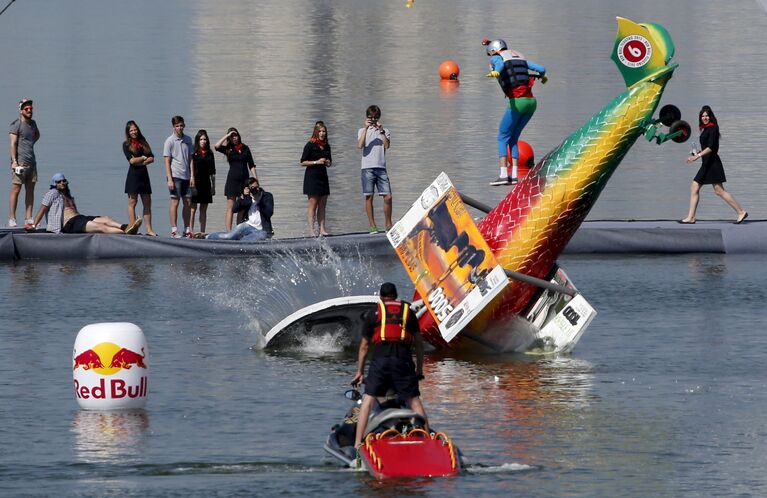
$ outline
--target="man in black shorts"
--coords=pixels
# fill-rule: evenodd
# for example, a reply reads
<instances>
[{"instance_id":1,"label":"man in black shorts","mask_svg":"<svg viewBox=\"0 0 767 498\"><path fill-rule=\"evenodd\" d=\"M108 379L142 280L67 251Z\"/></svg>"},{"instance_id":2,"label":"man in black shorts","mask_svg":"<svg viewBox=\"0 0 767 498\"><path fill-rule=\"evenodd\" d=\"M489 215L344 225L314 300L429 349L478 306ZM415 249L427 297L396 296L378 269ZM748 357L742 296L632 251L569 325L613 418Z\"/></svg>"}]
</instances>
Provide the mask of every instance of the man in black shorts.
<instances>
[{"instance_id":1,"label":"man in black shorts","mask_svg":"<svg viewBox=\"0 0 767 498\"><path fill-rule=\"evenodd\" d=\"M384 396L391 387L396 393L398 398L408 403L411 408L426 419L426 413L420 398L418 381L423 378L423 342L415 313L410 310L410 304L397 299L397 289L393 283L387 282L382 284L379 293L381 299L376 308L366 312L358 355L358 369L352 383L353 387L365 382L365 392L359 412L355 441L355 447L360 447L371 409L376 398ZM364 367L370 343L373 347L367 380L364 375ZM416 364L414 365L412 357L412 345L416 348Z\"/></svg>"},{"instance_id":2,"label":"man in black shorts","mask_svg":"<svg viewBox=\"0 0 767 498\"><path fill-rule=\"evenodd\" d=\"M132 224L122 224L108 216L85 216L78 212L68 181L62 173L57 173L51 178L50 188L43 198L41 206L29 229L36 230L43 217L47 218L46 231L56 233L93 233L136 234L141 224L141 218L137 218Z\"/></svg>"}]
</instances>

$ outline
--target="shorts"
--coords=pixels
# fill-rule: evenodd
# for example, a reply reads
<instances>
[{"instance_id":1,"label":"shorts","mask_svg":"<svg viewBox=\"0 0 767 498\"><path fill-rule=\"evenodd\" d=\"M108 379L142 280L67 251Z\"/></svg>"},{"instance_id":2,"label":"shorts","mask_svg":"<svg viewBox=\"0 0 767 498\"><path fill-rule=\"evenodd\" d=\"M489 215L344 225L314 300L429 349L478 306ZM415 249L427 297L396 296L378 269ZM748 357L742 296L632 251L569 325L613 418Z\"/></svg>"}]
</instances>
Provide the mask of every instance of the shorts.
<instances>
[{"instance_id":1,"label":"shorts","mask_svg":"<svg viewBox=\"0 0 767 498\"><path fill-rule=\"evenodd\" d=\"M374 357L371 361L365 381L365 394L377 397L385 396L390 388L394 390L400 400L405 401L420 396L417 376L412 358L407 358L392 356Z\"/></svg>"},{"instance_id":2,"label":"shorts","mask_svg":"<svg viewBox=\"0 0 767 498\"><path fill-rule=\"evenodd\" d=\"M361 179L363 195L368 196L373 196L376 189L380 195L391 195L391 190L390 183L386 168L366 168L361 170Z\"/></svg>"},{"instance_id":3,"label":"shorts","mask_svg":"<svg viewBox=\"0 0 767 498\"><path fill-rule=\"evenodd\" d=\"M173 199L177 199L181 197L192 197L192 193L190 187L190 181L177 178L173 177L174 187L173 189L170 189L170 197Z\"/></svg>"},{"instance_id":4,"label":"shorts","mask_svg":"<svg viewBox=\"0 0 767 498\"><path fill-rule=\"evenodd\" d=\"M62 227L61 232L64 233L86 233L86 227L87 223L94 220L98 216L77 215L73 217Z\"/></svg>"},{"instance_id":5,"label":"shorts","mask_svg":"<svg viewBox=\"0 0 767 498\"><path fill-rule=\"evenodd\" d=\"M12 177L12 184L17 185L33 185L37 183L37 171L35 165L20 165L22 171L19 175L13 170L11 171Z\"/></svg>"}]
</instances>

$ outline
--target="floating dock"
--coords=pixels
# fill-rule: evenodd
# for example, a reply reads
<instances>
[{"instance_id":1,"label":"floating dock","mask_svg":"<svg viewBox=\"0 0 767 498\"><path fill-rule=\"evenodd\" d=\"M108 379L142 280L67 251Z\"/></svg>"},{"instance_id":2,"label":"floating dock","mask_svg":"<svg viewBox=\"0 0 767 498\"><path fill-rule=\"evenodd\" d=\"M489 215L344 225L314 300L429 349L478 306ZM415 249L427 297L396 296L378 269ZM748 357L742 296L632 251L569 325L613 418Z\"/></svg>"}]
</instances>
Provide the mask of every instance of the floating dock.
<instances>
[{"instance_id":1,"label":"floating dock","mask_svg":"<svg viewBox=\"0 0 767 498\"><path fill-rule=\"evenodd\" d=\"M17 229L1 229L0 234L0 260L81 260L194 257L248 257L285 252L315 252L325 247L340 255L393 256L394 252L385 234L356 233L332 236L319 239L307 237L269 240L256 242L218 241L199 239L173 239L160 237L94 234L54 234L41 231L30 233ZM726 221L701 221L687 226L670 220L642 221L585 221L565 249L564 254L613 254L648 253L665 254L688 253L767 254L767 220L748 220L739 225Z\"/></svg>"}]
</instances>

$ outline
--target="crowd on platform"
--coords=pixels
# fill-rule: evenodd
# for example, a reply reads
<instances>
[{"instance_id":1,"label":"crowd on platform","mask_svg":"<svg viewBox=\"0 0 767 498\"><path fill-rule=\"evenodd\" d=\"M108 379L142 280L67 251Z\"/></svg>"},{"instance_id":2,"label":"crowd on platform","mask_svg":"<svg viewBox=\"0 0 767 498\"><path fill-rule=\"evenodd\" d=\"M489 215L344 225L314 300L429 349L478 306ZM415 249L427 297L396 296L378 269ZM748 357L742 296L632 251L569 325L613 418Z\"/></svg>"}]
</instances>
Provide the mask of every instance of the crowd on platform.
<instances>
[{"instance_id":1,"label":"crowd on platform","mask_svg":"<svg viewBox=\"0 0 767 498\"><path fill-rule=\"evenodd\" d=\"M170 196L169 215L172 238L206 238L220 240L260 240L273 236L271 220L274 210L274 196L260 185L252 152L242 141L239 131L232 126L213 146L206 130L198 130L193 139L185 133L185 122L182 116L172 116L172 133L164 141L162 154L166 184ZM41 135L33 114L33 100L24 98L19 103L19 117L11 123L9 130L11 173L8 228L19 227L16 217L18 200L23 186L25 191L23 228L36 231L44 216L46 231L57 233L118 233L137 234L142 224L147 236L158 236L152 225L152 189L149 168L156 160L153 150L135 120L126 122L122 151L128 163L124 192L127 196L128 223L121 223L107 216L88 216L78 213L68 178L61 172L53 173L48 190L37 213L33 215L35 186L38 180L38 168L34 148ZM373 198L377 192L383 199L385 229L392 228L392 200L391 187L386 168L386 150L390 147L391 133L380 123L381 109L373 104L366 109L364 125L358 130L357 145L362 152L361 165L361 184L371 234L379 231L374 215ZM317 121L299 161L304 170L303 192L307 197L307 232L309 236L327 236L326 209L330 186L327 169L333 165L327 127L323 121ZM224 189L226 203L224 232L207 233L207 209L216 194L216 165L214 151L222 154L227 160L228 168ZM139 199L142 205L141 217L136 215ZM179 229L178 218L180 205L182 224ZM200 231L195 233L196 220Z\"/></svg>"}]
</instances>

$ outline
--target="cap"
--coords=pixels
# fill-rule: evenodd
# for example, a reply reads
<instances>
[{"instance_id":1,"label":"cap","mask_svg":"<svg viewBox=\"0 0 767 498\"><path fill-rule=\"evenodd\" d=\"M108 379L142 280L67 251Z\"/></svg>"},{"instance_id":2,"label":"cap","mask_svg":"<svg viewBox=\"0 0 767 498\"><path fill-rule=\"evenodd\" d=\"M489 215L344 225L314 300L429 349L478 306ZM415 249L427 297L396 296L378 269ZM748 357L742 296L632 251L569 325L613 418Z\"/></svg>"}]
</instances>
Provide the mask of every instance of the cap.
<instances>
[{"instance_id":1,"label":"cap","mask_svg":"<svg viewBox=\"0 0 767 498\"><path fill-rule=\"evenodd\" d=\"M386 282L381 285L379 292L380 297L385 297L396 298L397 296L397 290L395 284L390 282Z\"/></svg>"},{"instance_id":2,"label":"cap","mask_svg":"<svg viewBox=\"0 0 767 498\"><path fill-rule=\"evenodd\" d=\"M57 173L52 176L50 187L55 187L56 183L62 180L66 180L66 179L63 173Z\"/></svg>"},{"instance_id":3,"label":"cap","mask_svg":"<svg viewBox=\"0 0 767 498\"><path fill-rule=\"evenodd\" d=\"M22 110L25 106L34 104L32 99L24 98L23 98L19 101L19 110Z\"/></svg>"}]
</instances>

